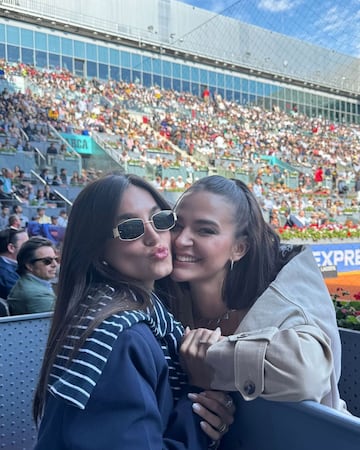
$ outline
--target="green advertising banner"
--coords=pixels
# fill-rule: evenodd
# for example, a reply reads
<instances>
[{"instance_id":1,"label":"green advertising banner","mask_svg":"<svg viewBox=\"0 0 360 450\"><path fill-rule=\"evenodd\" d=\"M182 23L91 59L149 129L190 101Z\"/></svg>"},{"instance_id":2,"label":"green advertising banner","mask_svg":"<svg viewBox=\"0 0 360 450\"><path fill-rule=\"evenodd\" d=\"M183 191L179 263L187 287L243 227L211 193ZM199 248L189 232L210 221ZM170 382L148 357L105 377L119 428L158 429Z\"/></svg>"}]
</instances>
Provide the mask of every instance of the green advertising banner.
<instances>
[{"instance_id":1,"label":"green advertising banner","mask_svg":"<svg viewBox=\"0 0 360 450\"><path fill-rule=\"evenodd\" d=\"M61 135L77 153L82 154L86 154L90 155L93 154L93 141L91 137L87 136L80 135L74 134L61 133Z\"/></svg>"}]
</instances>

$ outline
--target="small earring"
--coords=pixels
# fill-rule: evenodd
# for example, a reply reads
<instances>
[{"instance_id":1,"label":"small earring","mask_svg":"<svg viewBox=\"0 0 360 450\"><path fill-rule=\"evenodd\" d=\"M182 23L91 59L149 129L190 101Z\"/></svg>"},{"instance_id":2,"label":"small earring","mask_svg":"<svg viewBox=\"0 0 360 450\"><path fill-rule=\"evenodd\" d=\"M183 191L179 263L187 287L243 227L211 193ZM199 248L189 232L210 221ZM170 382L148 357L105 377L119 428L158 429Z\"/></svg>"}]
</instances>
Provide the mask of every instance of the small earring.
<instances>
[{"instance_id":1,"label":"small earring","mask_svg":"<svg viewBox=\"0 0 360 450\"><path fill-rule=\"evenodd\" d=\"M230 271L232 271L234 266L234 262L231 258L230 263Z\"/></svg>"}]
</instances>

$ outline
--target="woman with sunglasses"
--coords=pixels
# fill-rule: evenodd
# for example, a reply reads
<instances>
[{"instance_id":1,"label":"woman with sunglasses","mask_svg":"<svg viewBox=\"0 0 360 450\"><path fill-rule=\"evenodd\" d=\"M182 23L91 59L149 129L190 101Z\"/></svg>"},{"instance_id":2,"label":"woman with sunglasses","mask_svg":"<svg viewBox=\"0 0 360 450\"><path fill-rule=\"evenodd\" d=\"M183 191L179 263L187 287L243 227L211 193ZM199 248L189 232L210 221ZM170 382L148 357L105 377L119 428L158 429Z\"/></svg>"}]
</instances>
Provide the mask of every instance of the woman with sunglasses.
<instances>
[{"instance_id":1,"label":"woman with sunglasses","mask_svg":"<svg viewBox=\"0 0 360 450\"><path fill-rule=\"evenodd\" d=\"M195 330L187 331L181 350L192 383L200 387L236 391L246 400L253 400L259 396L278 401L298 401L310 399L340 410L344 409L344 402L340 399L337 385L340 376L341 348L334 308L323 278L309 246L281 245L279 237L265 221L257 201L246 185L239 180L231 180L218 176L210 176L195 182L176 203L177 223L172 232L174 263L172 278L181 283L186 302L178 299L171 308L177 317ZM211 331L217 327L221 328L221 335Z\"/></svg>"},{"instance_id":2,"label":"woman with sunglasses","mask_svg":"<svg viewBox=\"0 0 360 450\"><path fill-rule=\"evenodd\" d=\"M18 264L17 271L20 277L11 290L7 299L11 315L27 314L45 312L53 310L55 298L55 295L51 281L55 279L57 274L58 262L52 242L46 238L40 237L32 237L24 243L23 243L17 255L17 260Z\"/></svg>"},{"instance_id":3,"label":"woman with sunglasses","mask_svg":"<svg viewBox=\"0 0 360 450\"><path fill-rule=\"evenodd\" d=\"M41 419L36 450L50 450L82 449L86 450L207 449L211 439L220 438L232 420L232 410L225 407L226 397L223 393L209 392L194 406L187 394L193 392L193 387L188 386L178 360L178 345L182 335L182 327L163 306L159 297L162 293L161 278L165 283L172 270L171 241L169 230L175 225L175 215L161 196L151 185L135 175L109 175L86 186L74 202L69 219L63 247L56 305L46 351L34 402L34 417L37 423Z\"/></svg>"}]
</instances>

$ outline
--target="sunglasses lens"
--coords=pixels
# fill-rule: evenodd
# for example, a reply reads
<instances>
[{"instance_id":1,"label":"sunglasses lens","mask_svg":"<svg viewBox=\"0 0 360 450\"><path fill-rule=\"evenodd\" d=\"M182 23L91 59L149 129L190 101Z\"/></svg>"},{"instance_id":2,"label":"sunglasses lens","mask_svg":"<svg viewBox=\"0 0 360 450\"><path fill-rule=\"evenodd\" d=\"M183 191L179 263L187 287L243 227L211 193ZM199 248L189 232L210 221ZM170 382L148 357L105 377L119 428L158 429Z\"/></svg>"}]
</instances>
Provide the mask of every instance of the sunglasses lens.
<instances>
[{"instance_id":1,"label":"sunglasses lens","mask_svg":"<svg viewBox=\"0 0 360 450\"><path fill-rule=\"evenodd\" d=\"M141 219L130 219L118 225L118 230L120 238L121 239L126 240L130 240L135 239L141 236L144 232L144 225Z\"/></svg>"},{"instance_id":2,"label":"sunglasses lens","mask_svg":"<svg viewBox=\"0 0 360 450\"><path fill-rule=\"evenodd\" d=\"M57 257L53 258L49 257L50 258L45 258L41 261L43 261L45 265L49 265L53 263L54 260L57 264L58 263L58 259Z\"/></svg>"},{"instance_id":3,"label":"sunglasses lens","mask_svg":"<svg viewBox=\"0 0 360 450\"><path fill-rule=\"evenodd\" d=\"M170 211L161 211L153 215L152 219L153 221L154 227L158 230L168 230L172 228L175 224L175 217L173 212L169 210Z\"/></svg>"}]
</instances>

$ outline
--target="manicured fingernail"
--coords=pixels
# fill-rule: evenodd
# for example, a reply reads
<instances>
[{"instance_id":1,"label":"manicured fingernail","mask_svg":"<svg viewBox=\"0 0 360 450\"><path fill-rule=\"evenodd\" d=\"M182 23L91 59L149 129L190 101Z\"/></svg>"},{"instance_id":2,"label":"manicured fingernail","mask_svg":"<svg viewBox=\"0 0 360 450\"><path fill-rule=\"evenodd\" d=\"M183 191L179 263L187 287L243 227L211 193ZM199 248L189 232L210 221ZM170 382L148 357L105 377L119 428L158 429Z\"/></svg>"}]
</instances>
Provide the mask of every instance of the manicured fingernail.
<instances>
[{"instance_id":1,"label":"manicured fingernail","mask_svg":"<svg viewBox=\"0 0 360 450\"><path fill-rule=\"evenodd\" d=\"M201 408L200 404L196 403L193 403L192 406L193 410L196 411L200 411L201 409Z\"/></svg>"},{"instance_id":2,"label":"manicured fingernail","mask_svg":"<svg viewBox=\"0 0 360 450\"><path fill-rule=\"evenodd\" d=\"M188 396L189 399L195 401L197 400L197 395L193 393L189 393Z\"/></svg>"}]
</instances>

